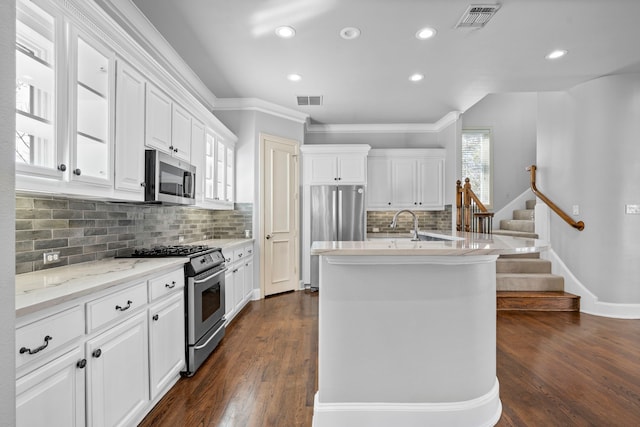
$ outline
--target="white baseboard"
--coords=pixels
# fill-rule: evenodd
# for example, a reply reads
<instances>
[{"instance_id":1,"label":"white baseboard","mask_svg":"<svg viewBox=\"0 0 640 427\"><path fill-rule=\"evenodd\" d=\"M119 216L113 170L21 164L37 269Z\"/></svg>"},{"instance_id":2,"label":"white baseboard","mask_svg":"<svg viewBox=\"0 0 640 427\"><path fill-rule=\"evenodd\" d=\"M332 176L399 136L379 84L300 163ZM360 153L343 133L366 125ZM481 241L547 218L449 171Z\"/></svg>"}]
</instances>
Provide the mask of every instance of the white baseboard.
<instances>
[{"instance_id":1,"label":"white baseboard","mask_svg":"<svg viewBox=\"0 0 640 427\"><path fill-rule=\"evenodd\" d=\"M252 294L250 300L254 301L262 299L261 298L261 290L259 289L253 289Z\"/></svg>"},{"instance_id":2,"label":"white baseboard","mask_svg":"<svg viewBox=\"0 0 640 427\"><path fill-rule=\"evenodd\" d=\"M425 426L459 426L482 427L494 426L500 418L502 411L502 406L499 397L499 386L497 378L494 385L487 394L472 400L460 402L425 403L383 403L371 402L327 403L319 401L318 392L315 396L312 427L358 426L377 427L400 426L410 427Z\"/></svg>"},{"instance_id":3,"label":"white baseboard","mask_svg":"<svg viewBox=\"0 0 640 427\"><path fill-rule=\"evenodd\" d=\"M580 296L580 311L584 313L605 317L625 319L640 319L640 304L611 303L599 301L598 297L591 292L581 283L552 249L541 253L541 257L552 262L552 271L556 274L564 276L565 284L565 291Z\"/></svg>"}]
</instances>

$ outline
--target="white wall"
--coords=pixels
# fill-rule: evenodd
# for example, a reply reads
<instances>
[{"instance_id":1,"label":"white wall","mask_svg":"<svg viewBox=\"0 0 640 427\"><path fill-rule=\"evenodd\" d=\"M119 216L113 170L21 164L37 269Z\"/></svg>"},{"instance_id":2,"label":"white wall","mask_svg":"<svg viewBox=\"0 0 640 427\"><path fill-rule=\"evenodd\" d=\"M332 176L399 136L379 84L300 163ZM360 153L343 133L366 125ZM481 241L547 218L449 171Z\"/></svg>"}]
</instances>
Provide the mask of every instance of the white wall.
<instances>
[{"instance_id":1,"label":"white wall","mask_svg":"<svg viewBox=\"0 0 640 427\"><path fill-rule=\"evenodd\" d=\"M573 273L601 302L636 304L640 303L640 227L640 215L625 215L625 204L640 204L640 91L640 74L603 77L577 86L567 92L539 93L537 154L538 162L538 188L567 213L572 213L572 205L579 205L581 214L575 218L585 221L585 229L581 233L565 223L555 214L551 214L551 243L554 250Z\"/></svg>"},{"instance_id":2,"label":"white wall","mask_svg":"<svg viewBox=\"0 0 640 427\"><path fill-rule=\"evenodd\" d=\"M536 163L536 133L537 111L537 93L510 93L506 94L489 94L462 115L462 128L490 128L492 132L493 156L493 212L501 209L513 199L525 191L529 186L529 174L525 171L526 167Z\"/></svg>"},{"instance_id":3,"label":"white wall","mask_svg":"<svg viewBox=\"0 0 640 427\"><path fill-rule=\"evenodd\" d=\"M15 167L14 163L15 155L15 1L1 1L0 6L0 124L0 195L0 234L2 238L0 244L0 400L0 425L15 426L15 357L14 353L15 343L15 193Z\"/></svg>"},{"instance_id":4,"label":"white wall","mask_svg":"<svg viewBox=\"0 0 640 427\"><path fill-rule=\"evenodd\" d=\"M305 144L368 144L373 148L439 148L438 141L438 133L434 132L430 133L389 133L385 132L381 133L318 133L308 132L305 136Z\"/></svg>"}]
</instances>

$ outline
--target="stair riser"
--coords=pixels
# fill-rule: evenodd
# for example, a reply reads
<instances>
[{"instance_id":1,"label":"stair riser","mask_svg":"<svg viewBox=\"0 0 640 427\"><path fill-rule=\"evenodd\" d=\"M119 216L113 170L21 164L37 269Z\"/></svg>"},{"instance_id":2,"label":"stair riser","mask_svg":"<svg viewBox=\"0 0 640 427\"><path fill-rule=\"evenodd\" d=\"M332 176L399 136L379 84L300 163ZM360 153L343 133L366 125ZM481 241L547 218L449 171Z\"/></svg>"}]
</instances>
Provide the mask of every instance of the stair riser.
<instances>
[{"instance_id":1,"label":"stair riser","mask_svg":"<svg viewBox=\"0 0 640 427\"><path fill-rule=\"evenodd\" d=\"M534 209L536 204L536 200L535 199L533 200L527 200L525 203L526 210L527 209Z\"/></svg>"},{"instance_id":2,"label":"stair riser","mask_svg":"<svg viewBox=\"0 0 640 427\"><path fill-rule=\"evenodd\" d=\"M517 231L530 233L534 232L535 225L535 221L513 220L500 220L500 229L505 230Z\"/></svg>"},{"instance_id":3,"label":"stair riser","mask_svg":"<svg viewBox=\"0 0 640 427\"><path fill-rule=\"evenodd\" d=\"M534 219L534 210L514 210L513 213L513 219L516 220L524 220L533 221Z\"/></svg>"},{"instance_id":4,"label":"stair riser","mask_svg":"<svg viewBox=\"0 0 640 427\"><path fill-rule=\"evenodd\" d=\"M539 311L580 311L580 304L579 299L567 297L551 298L526 298L498 297L497 300L497 310Z\"/></svg>"},{"instance_id":5,"label":"stair riser","mask_svg":"<svg viewBox=\"0 0 640 427\"><path fill-rule=\"evenodd\" d=\"M562 276L542 277L537 277L533 276L518 277L522 275L515 275L517 276L501 277L496 278L497 291L564 291L564 280Z\"/></svg>"},{"instance_id":6,"label":"stair riser","mask_svg":"<svg viewBox=\"0 0 640 427\"><path fill-rule=\"evenodd\" d=\"M533 252L535 253L530 253L508 254L504 254L500 255L499 259L522 259L520 258L529 259L540 259L540 254L539 252Z\"/></svg>"},{"instance_id":7,"label":"stair riser","mask_svg":"<svg viewBox=\"0 0 640 427\"><path fill-rule=\"evenodd\" d=\"M550 274L552 267L551 261L535 259L505 259L501 260L499 259L496 264L496 273L513 273L536 274Z\"/></svg>"}]
</instances>

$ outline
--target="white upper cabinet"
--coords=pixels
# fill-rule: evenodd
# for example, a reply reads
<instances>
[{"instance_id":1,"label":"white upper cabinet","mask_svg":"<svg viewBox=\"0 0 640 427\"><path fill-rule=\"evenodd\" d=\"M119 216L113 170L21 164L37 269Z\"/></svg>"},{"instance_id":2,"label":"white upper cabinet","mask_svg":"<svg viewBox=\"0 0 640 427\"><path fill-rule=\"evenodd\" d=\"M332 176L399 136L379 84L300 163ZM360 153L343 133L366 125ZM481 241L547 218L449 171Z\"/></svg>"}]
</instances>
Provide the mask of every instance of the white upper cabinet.
<instances>
[{"instance_id":1,"label":"white upper cabinet","mask_svg":"<svg viewBox=\"0 0 640 427\"><path fill-rule=\"evenodd\" d=\"M173 103L172 116L172 145L169 147L173 152L174 157L179 158L187 162L191 162L191 117L187 110L175 103Z\"/></svg>"},{"instance_id":2,"label":"white upper cabinet","mask_svg":"<svg viewBox=\"0 0 640 427\"><path fill-rule=\"evenodd\" d=\"M116 102L115 179L115 189L131 192L131 199L140 201L144 200L144 140L145 131L144 127L145 107L145 80L139 72L122 60L117 60Z\"/></svg>"},{"instance_id":3,"label":"white upper cabinet","mask_svg":"<svg viewBox=\"0 0 640 427\"><path fill-rule=\"evenodd\" d=\"M196 205L203 208L222 209L233 209L234 195L235 153L234 142L226 141L208 128L205 133L204 146L198 151L192 147L194 160L197 170L197 182L196 186L197 196Z\"/></svg>"},{"instance_id":4,"label":"white upper cabinet","mask_svg":"<svg viewBox=\"0 0 640 427\"><path fill-rule=\"evenodd\" d=\"M367 180L367 156L370 146L365 144L339 145L304 145L300 147L303 154L303 163L304 185L339 184L366 184Z\"/></svg>"},{"instance_id":5,"label":"white upper cabinet","mask_svg":"<svg viewBox=\"0 0 640 427\"><path fill-rule=\"evenodd\" d=\"M64 111L66 80L60 70L64 60L64 40L62 17L45 2L17 1L16 17L16 136L15 155L17 172L53 178L62 179L68 166L64 157L64 129L60 124L65 118L65 114L58 118L59 112Z\"/></svg>"},{"instance_id":6,"label":"white upper cabinet","mask_svg":"<svg viewBox=\"0 0 640 427\"><path fill-rule=\"evenodd\" d=\"M168 95L152 84L148 82L146 93L146 123L145 146L152 148L168 153L172 152L171 145L172 132L171 128L172 106L172 102Z\"/></svg>"},{"instance_id":7,"label":"white upper cabinet","mask_svg":"<svg viewBox=\"0 0 640 427\"><path fill-rule=\"evenodd\" d=\"M445 149L377 149L370 152L368 168L368 210L394 210L401 209L424 210L444 210L444 168L446 153Z\"/></svg>"},{"instance_id":8,"label":"white upper cabinet","mask_svg":"<svg viewBox=\"0 0 640 427\"><path fill-rule=\"evenodd\" d=\"M89 35L72 27L71 34L71 56L75 63L70 81L72 114L71 138L72 150L72 166L71 175L72 180L112 186L113 142L115 71L115 53Z\"/></svg>"}]
</instances>

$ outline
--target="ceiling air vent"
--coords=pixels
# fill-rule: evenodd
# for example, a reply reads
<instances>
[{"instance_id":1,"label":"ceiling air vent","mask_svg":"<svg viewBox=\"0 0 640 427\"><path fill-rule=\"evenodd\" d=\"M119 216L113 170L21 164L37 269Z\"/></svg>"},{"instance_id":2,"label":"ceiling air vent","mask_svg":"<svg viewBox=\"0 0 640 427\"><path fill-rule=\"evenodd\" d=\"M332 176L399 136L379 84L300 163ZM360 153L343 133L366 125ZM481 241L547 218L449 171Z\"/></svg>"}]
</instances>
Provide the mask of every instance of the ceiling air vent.
<instances>
[{"instance_id":1,"label":"ceiling air vent","mask_svg":"<svg viewBox=\"0 0 640 427\"><path fill-rule=\"evenodd\" d=\"M470 5L457 23L456 28L480 28L486 25L499 9L501 4L494 4L492 5Z\"/></svg>"},{"instance_id":2,"label":"ceiling air vent","mask_svg":"<svg viewBox=\"0 0 640 427\"><path fill-rule=\"evenodd\" d=\"M322 96L297 96L297 105L300 106L318 106L322 105Z\"/></svg>"}]
</instances>

